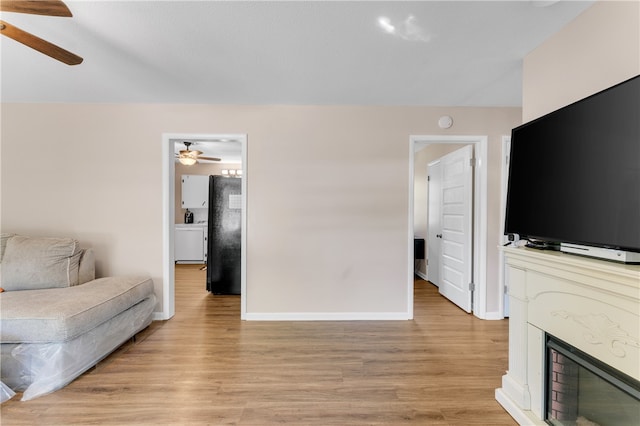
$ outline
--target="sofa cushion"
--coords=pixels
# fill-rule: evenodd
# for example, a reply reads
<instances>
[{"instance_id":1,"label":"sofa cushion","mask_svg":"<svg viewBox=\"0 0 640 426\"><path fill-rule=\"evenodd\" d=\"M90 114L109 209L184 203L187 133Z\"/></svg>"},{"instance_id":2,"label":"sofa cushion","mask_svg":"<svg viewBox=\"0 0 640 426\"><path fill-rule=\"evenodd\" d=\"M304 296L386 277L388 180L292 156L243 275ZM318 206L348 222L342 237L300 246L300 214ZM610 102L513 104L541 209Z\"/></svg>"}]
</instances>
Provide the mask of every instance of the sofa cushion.
<instances>
[{"instance_id":1,"label":"sofa cushion","mask_svg":"<svg viewBox=\"0 0 640 426\"><path fill-rule=\"evenodd\" d=\"M82 251L77 240L69 238L36 238L16 235L8 239L2 261L2 280L1 285L6 291L64 287L77 285L79 281L79 263Z\"/></svg>"},{"instance_id":2,"label":"sofa cushion","mask_svg":"<svg viewBox=\"0 0 640 426\"><path fill-rule=\"evenodd\" d=\"M8 239L15 235L16 234L8 233L0 233L0 292L4 291L5 290L1 287L2 279L2 273L1 268L5 250Z\"/></svg>"},{"instance_id":3,"label":"sofa cushion","mask_svg":"<svg viewBox=\"0 0 640 426\"><path fill-rule=\"evenodd\" d=\"M44 343L68 341L94 328L152 295L154 288L152 280L145 277L105 277L74 287L7 292L0 293L0 343Z\"/></svg>"},{"instance_id":4,"label":"sofa cushion","mask_svg":"<svg viewBox=\"0 0 640 426\"><path fill-rule=\"evenodd\" d=\"M78 284L83 284L87 282L91 281L95 279L95 257L94 252L92 248L82 249L82 253L79 264L79 280Z\"/></svg>"},{"instance_id":5,"label":"sofa cushion","mask_svg":"<svg viewBox=\"0 0 640 426\"><path fill-rule=\"evenodd\" d=\"M16 234L8 233L0 233L0 262L2 261L7 243L9 239L15 235Z\"/></svg>"}]
</instances>

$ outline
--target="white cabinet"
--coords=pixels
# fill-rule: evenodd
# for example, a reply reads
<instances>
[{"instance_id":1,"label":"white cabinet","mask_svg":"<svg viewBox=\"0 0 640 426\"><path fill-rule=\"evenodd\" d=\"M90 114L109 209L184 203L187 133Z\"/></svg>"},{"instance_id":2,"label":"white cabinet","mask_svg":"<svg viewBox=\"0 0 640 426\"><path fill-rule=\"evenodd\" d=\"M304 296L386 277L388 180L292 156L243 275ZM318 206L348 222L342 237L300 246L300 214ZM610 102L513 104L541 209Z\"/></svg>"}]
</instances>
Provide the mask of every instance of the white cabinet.
<instances>
[{"instance_id":1,"label":"white cabinet","mask_svg":"<svg viewBox=\"0 0 640 426\"><path fill-rule=\"evenodd\" d=\"M207 175L182 175L182 208L186 209L187 208L193 209L194 208L208 208L209 178Z\"/></svg>"},{"instance_id":2,"label":"white cabinet","mask_svg":"<svg viewBox=\"0 0 640 426\"><path fill-rule=\"evenodd\" d=\"M195 226L176 226L175 230L174 253L175 261L185 263L205 263L207 256L207 227L193 225Z\"/></svg>"}]
</instances>

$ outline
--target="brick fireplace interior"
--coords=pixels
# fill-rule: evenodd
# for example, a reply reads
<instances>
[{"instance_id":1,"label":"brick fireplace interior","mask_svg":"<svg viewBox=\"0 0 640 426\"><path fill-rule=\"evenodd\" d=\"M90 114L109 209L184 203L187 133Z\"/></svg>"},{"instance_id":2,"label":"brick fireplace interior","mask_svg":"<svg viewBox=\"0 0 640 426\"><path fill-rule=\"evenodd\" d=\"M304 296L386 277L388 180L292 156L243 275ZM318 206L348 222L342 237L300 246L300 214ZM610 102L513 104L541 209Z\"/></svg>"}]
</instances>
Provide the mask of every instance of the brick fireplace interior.
<instances>
[{"instance_id":1,"label":"brick fireplace interior","mask_svg":"<svg viewBox=\"0 0 640 426\"><path fill-rule=\"evenodd\" d=\"M570 345L551 336L547 336L546 379L545 393L546 405L546 420L553 425L572 426L637 425L640 420L640 382L602 363Z\"/></svg>"}]
</instances>

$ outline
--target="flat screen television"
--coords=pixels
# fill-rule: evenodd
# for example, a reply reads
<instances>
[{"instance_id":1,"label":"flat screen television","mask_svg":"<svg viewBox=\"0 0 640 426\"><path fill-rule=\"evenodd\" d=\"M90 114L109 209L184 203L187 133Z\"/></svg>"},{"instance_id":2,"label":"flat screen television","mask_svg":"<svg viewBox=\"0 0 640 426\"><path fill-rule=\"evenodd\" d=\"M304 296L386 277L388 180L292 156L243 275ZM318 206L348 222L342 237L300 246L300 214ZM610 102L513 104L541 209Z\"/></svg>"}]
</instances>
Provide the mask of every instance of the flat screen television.
<instances>
[{"instance_id":1,"label":"flat screen television","mask_svg":"<svg viewBox=\"0 0 640 426\"><path fill-rule=\"evenodd\" d=\"M640 75L520 126L512 130L505 228L505 234L517 234L520 238L553 244L565 243L630 252L635 256L640 252Z\"/></svg>"}]
</instances>

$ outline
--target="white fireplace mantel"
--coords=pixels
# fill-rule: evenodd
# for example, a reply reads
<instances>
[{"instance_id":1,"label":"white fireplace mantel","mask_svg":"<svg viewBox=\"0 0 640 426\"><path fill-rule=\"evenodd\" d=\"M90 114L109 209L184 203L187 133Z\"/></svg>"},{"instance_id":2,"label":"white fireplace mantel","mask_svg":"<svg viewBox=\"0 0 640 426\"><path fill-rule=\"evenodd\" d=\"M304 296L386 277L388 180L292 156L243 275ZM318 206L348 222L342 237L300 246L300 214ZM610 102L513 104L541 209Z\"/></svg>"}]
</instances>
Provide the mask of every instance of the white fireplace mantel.
<instances>
[{"instance_id":1,"label":"white fireplace mantel","mask_svg":"<svg viewBox=\"0 0 640 426\"><path fill-rule=\"evenodd\" d=\"M506 246L503 250L506 261L506 279L510 301L509 336L509 369L502 379L502 387L496 390L495 397L520 425L544 425L544 381L545 333L550 334L634 378L640 381L640 265L628 265L591 259L564 253Z\"/></svg>"}]
</instances>

